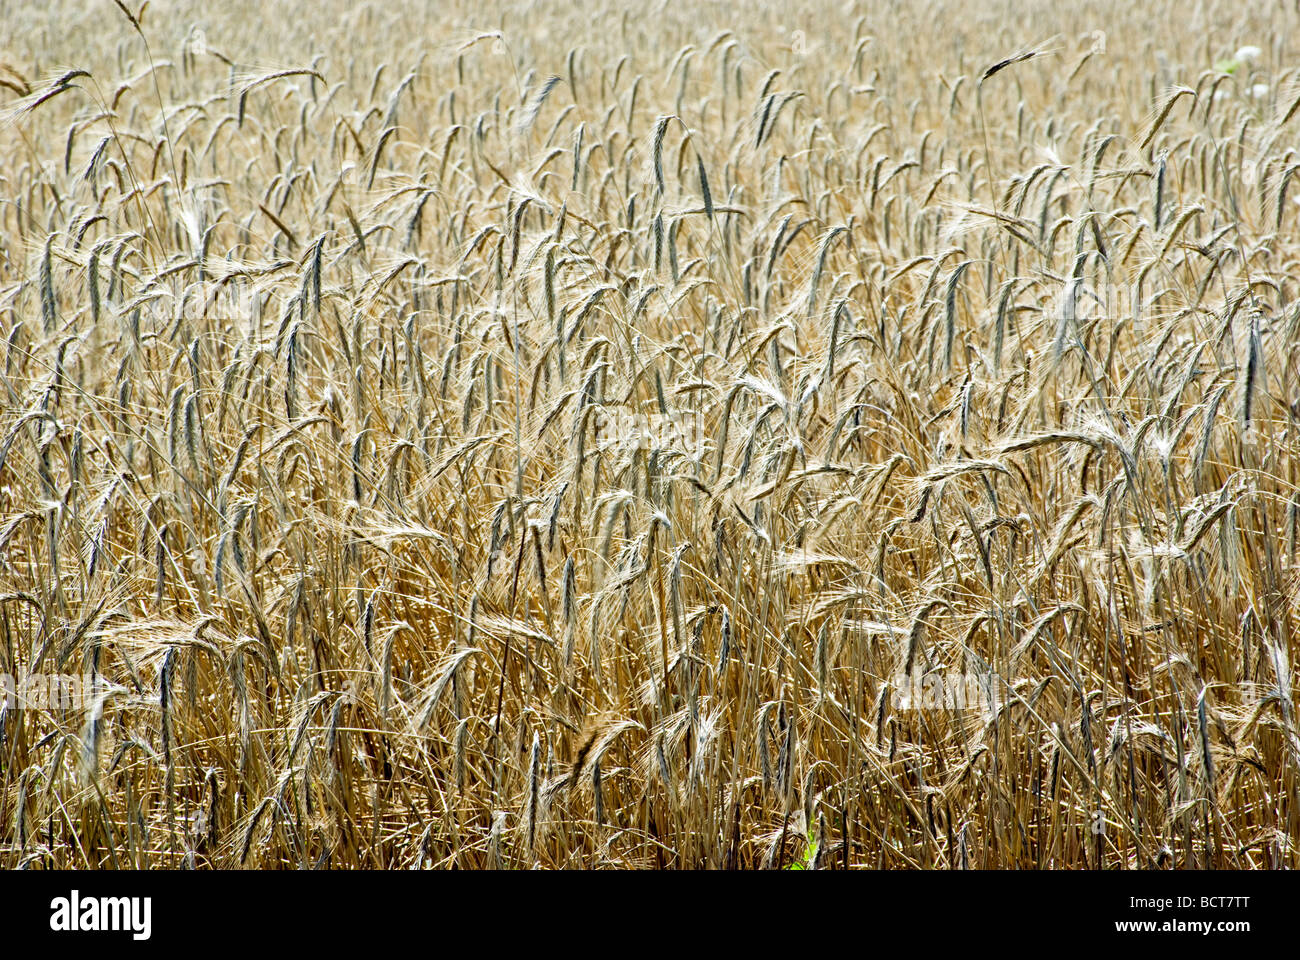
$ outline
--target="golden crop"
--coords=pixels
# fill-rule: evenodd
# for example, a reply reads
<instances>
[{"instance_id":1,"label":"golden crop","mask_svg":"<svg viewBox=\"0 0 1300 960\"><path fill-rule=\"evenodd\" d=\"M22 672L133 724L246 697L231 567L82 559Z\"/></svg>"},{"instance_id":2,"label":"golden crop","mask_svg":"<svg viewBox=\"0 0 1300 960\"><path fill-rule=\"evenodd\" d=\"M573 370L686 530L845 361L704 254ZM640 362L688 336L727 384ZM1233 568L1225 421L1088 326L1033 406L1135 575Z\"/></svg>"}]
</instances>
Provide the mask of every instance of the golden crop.
<instances>
[{"instance_id":1,"label":"golden crop","mask_svg":"<svg viewBox=\"0 0 1300 960\"><path fill-rule=\"evenodd\" d=\"M628 4L287 0L256 9L177 0L125 7L60 1L13 12L0 89L0 663L9 687L49 674L86 680L71 706L0 700L0 867L185 867L1298 867L1300 738L1296 684L1300 279L1298 13L1284 4L956 3Z\"/></svg>"}]
</instances>

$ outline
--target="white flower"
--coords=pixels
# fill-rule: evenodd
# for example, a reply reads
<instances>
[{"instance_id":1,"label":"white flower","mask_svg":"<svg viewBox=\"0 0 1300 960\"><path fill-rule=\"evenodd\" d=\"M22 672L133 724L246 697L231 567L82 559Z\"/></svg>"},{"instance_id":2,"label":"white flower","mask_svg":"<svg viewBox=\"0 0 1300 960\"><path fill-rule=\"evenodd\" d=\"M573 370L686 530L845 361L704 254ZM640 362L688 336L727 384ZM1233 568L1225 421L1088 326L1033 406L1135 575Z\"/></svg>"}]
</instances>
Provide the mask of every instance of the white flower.
<instances>
[{"instance_id":1,"label":"white flower","mask_svg":"<svg viewBox=\"0 0 1300 960\"><path fill-rule=\"evenodd\" d=\"M1258 46L1249 45L1241 47L1236 53L1235 59L1242 61L1254 61L1260 58L1262 51Z\"/></svg>"},{"instance_id":2,"label":"white flower","mask_svg":"<svg viewBox=\"0 0 1300 960\"><path fill-rule=\"evenodd\" d=\"M1266 98L1269 93L1269 88L1268 84L1262 83L1253 84L1250 90L1251 96L1256 99Z\"/></svg>"}]
</instances>

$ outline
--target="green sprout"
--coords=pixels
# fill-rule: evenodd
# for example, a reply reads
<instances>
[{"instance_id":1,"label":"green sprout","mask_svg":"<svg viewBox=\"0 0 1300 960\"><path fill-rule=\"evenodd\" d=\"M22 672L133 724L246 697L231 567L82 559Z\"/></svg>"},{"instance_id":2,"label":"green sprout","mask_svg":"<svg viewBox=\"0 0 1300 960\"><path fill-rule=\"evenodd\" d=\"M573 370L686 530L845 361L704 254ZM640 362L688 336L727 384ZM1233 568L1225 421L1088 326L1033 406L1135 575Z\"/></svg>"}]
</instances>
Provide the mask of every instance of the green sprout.
<instances>
[{"instance_id":1,"label":"green sprout","mask_svg":"<svg viewBox=\"0 0 1300 960\"><path fill-rule=\"evenodd\" d=\"M791 863L787 868L790 870L803 870L810 869L818 850L819 845L818 840L814 838L810 838L801 859Z\"/></svg>"}]
</instances>

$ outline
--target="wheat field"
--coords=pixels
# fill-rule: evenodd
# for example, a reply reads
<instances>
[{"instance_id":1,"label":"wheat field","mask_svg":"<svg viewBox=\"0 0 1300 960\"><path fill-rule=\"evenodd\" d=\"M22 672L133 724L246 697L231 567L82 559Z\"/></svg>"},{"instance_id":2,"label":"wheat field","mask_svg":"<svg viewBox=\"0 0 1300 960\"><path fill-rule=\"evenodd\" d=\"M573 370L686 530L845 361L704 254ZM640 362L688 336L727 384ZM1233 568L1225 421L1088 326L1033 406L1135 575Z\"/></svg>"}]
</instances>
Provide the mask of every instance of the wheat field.
<instances>
[{"instance_id":1,"label":"wheat field","mask_svg":"<svg viewBox=\"0 0 1300 960\"><path fill-rule=\"evenodd\" d=\"M0 865L9 868L1292 868L1300 866L1300 726L1292 670L1298 621L1300 222L1299 14L1292 4L1055 2L628 4L278 0L259 9L185 0L4 3L9 39L0 66L0 663L10 688L49 675L82 682L74 703L0 705Z\"/></svg>"}]
</instances>

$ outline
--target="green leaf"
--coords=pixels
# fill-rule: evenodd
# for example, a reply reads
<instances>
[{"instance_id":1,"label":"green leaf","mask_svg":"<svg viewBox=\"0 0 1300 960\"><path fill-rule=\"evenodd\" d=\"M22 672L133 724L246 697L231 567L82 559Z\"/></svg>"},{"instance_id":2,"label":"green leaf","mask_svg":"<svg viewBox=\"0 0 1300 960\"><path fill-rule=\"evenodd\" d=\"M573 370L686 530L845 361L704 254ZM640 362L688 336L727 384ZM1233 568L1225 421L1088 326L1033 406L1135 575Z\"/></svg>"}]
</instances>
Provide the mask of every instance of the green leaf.
<instances>
[{"instance_id":1,"label":"green leaf","mask_svg":"<svg viewBox=\"0 0 1300 960\"><path fill-rule=\"evenodd\" d=\"M786 868L789 870L805 870L810 868L818 849L818 843L816 839L809 839L802 858L798 861L793 862Z\"/></svg>"}]
</instances>

